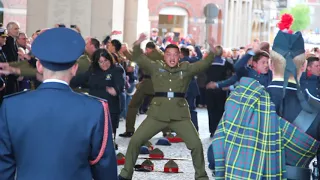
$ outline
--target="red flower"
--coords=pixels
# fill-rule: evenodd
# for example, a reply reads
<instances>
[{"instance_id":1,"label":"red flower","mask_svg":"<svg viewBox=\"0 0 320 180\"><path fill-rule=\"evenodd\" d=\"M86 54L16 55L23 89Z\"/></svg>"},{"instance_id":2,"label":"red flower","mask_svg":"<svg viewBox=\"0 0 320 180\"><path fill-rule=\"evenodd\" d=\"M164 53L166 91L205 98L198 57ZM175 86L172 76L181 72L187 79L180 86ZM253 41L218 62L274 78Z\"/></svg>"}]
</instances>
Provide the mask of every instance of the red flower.
<instances>
[{"instance_id":1,"label":"red flower","mask_svg":"<svg viewBox=\"0 0 320 180\"><path fill-rule=\"evenodd\" d=\"M294 31L290 30L290 28L294 20L292 15L286 13L282 15L281 18L280 22L277 24L279 29L282 31L287 30L288 33L292 34L293 32Z\"/></svg>"}]
</instances>

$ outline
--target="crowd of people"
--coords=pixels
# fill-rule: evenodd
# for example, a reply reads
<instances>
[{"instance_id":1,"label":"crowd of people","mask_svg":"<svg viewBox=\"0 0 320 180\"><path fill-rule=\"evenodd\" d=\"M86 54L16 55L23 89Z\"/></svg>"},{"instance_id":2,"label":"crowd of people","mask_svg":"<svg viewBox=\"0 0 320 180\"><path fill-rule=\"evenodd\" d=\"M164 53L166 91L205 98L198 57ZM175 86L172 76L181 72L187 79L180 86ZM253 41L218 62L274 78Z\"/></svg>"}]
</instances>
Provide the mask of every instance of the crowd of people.
<instances>
[{"instance_id":1,"label":"crowd of people","mask_svg":"<svg viewBox=\"0 0 320 180\"><path fill-rule=\"evenodd\" d=\"M5 28L0 27L0 75L0 180L9 180L15 176L27 179L102 179L106 178L123 180L132 179L134 166L139 154L139 148L161 130L165 138L174 132L183 139L191 153L197 180L209 180L205 168L202 144L197 132L199 128L196 108L207 108L209 122L208 127L213 143L208 152L210 166L215 172L216 179L283 179L304 179L311 176L307 169L312 159L317 156L320 143L319 88L320 64L318 48L306 51L301 33L291 33L290 27L280 28L273 45L256 39L249 45L228 50L210 40L208 50L189 37L175 39L172 33L160 38L157 29L152 29L150 39L142 33L131 50L127 44L112 38L119 31L114 31L102 40L90 37L84 39L79 28L75 25L69 28L60 23L53 28L38 30L29 38L26 33L20 31L19 22L9 22ZM126 121L126 130L118 136L131 139L127 149L125 166L118 177L115 155L117 131L120 119ZM147 117L136 131L134 127L137 115L147 113ZM29 114L17 113L16 109L22 109ZM146 47L141 47L141 43L147 41Z\"/></svg>"}]
</instances>

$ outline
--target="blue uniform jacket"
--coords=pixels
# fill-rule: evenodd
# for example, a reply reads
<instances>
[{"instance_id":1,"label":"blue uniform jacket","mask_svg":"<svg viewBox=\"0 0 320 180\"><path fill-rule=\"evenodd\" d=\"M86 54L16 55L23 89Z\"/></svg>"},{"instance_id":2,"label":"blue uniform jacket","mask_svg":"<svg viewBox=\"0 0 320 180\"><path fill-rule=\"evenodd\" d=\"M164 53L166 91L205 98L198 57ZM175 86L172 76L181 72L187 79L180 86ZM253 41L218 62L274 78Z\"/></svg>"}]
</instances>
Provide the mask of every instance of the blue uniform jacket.
<instances>
[{"instance_id":1,"label":"blue uniform jacket","mask_svg":"<svg viewBox=\"0 0 320 180\"><path fill-rule=\"evenodd\" d=\"M235 84L239 81L241 77L236 74L233 75L229 78L223 81L221 81L217 82L218 88L223 88L231 86ZM240 62L248 62L252 56L253 55L247 54L244 55L244 57L243 55L239 61ZM239 67L238 64L237 66Z\"/></svg>"},{"instance_id":2,"label":"blue uniform jacket","mask_svg":"<svg viewBox=\"0 0 320 180\"><path fill-rule=\"evenodd\" d=\"M187 96L191 96L195 97L199 95L200 95L199 87L198 86L197 82L195 78L193 78L190 83L187 91ZM186 61L190 63L194 63L202 59L202 54L200 48L196 46L195 48L196 54L197 52L197 57L185 57L180 60L180 62L182 62Z\"/></svg>"},{"instance_id":3,"label":"blue uniform jacket","mask_svg":"<svg viewBox=\"0 0 320 180\"><path fill-rule=\"evenodd\" d=\"M309 77L308 77L306 72L303 72L300 79L300 85L303 90L308 89L309 93L315 97L319 99L320 99L320 93L319 88L320 84L320 80L318 76L312 75ZM307 93L306 92L306 97L308 97Z\"/></svg>"},{"instance_id":4,"label":"blue uniform jacket","mask_svg":"<svg viewBox=\"0 0 320 180\"><path fill-rule=\"evenodd\" d=\"M102 142L104 127L104 111L101 102L93 98L73 92L70 87L65 84L54 82L48 82L40 85L37 90L14 95L5 98L0 110L0 180L14 180L17 171L16 180L23 180L103 180L108 179L113 180L117 180L117 165L114 147L112 137L112 129L110 120L109 119L108 140L106 150L101 160L95 165L91 166L89 160L95 159L100 150Z\"/></svg>"},{"instance_id":5,"label":"blue uniform jacket","mask_svg":"<svg viewBox=\"0 0 320 180\"><path fill-rule=\"evenodd\" d=\"M269 70L267 74L261 74L256 71L253 69L247 66L248 61L250 60L249 56L252 56L249 54L245 54L234 66L234 68L239 79L240 79L243 77L248 77L252 78L256 80L262 85L265 87L268 87L272 80L272 72Z\"/></svg>"}]
</instances>

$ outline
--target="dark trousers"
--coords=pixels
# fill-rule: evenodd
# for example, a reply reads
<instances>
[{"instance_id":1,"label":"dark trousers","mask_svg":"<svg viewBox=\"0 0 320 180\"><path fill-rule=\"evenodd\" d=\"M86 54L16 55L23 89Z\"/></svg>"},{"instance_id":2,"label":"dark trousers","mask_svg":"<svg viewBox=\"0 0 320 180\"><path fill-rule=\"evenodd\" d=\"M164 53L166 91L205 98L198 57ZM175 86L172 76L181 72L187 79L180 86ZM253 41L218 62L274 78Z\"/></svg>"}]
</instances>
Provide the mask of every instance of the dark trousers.
<instances>
[{"instance_id":1,"label":"dark trousers","mask_svg":"<svg viewBox=\"0 0 320 180\"><path fill-rule=\"evenodd\" d=\"M206 88L199 88L200 94L201 95L197 96L197 100L196 104L199 105L206 105Z\"/></svg>"},{"instance_id":2,"label":"dark trousers","mask_svg":"<svg viewBox=\"0 0 320 180\"><path fill-rule=\"evenodd\" d=\"M143 103L140 108L140 112L142 113L146 113L151 102L153 97L151 96L146 96L144 99Z\"/></svg>"},{"instance_id":3,"label":"dark trousers","mask_svg":"<svg viewBox=\"0 0 320 180\"><path fill-rule=\"evenodd\" d=\"M211 134L214 134L216 130L220 120L224 112L224 107L227 96L227 95L226 91L223 91L219 89L215 90L213 90L209 89L211 90L206 90L206 97L207 107L209 119L209 130Z\"/></svg>"},{"instance_id":4,"label":"dark trousers","mask_svg":"<svg viewBox=\"0 0 320 180\"><path fill-rule=\"evenodd\" d=\"M186 99L189 105L189 109L191 116L191 120L197 131L199 130L198 125L198 121L196 107L195 100L196 102L196 97L194 96L187 96Z\"/></svg>"},{"instance_id":5,"label":"dark trousers","mask_svg":"<svg viewBox=\"0 0 320 180\"><path fill-rule=\"evenodd\" d=\"M116 129L118 128L119 124L120 113L110 113L112 126L113 134L116 134Z\"/></svg>"}]
</instances>

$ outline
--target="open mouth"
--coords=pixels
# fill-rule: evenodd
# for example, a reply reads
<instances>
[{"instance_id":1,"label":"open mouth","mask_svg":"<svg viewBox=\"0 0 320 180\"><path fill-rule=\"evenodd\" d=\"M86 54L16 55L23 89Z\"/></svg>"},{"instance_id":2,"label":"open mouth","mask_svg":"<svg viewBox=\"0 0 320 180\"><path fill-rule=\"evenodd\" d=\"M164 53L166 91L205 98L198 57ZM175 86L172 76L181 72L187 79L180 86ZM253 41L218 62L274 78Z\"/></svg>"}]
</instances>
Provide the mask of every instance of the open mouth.
<instances>
[{"instance_id":1,"label":"open mouth","mask_svg":"<svg viewBox=\"0 0 320 180\"><path fill-rule=\"evenodd\" d=\"M170 65L175 65L176 63L176 61L172 60L169 61Z\"/></svg>"}]
</instances>

